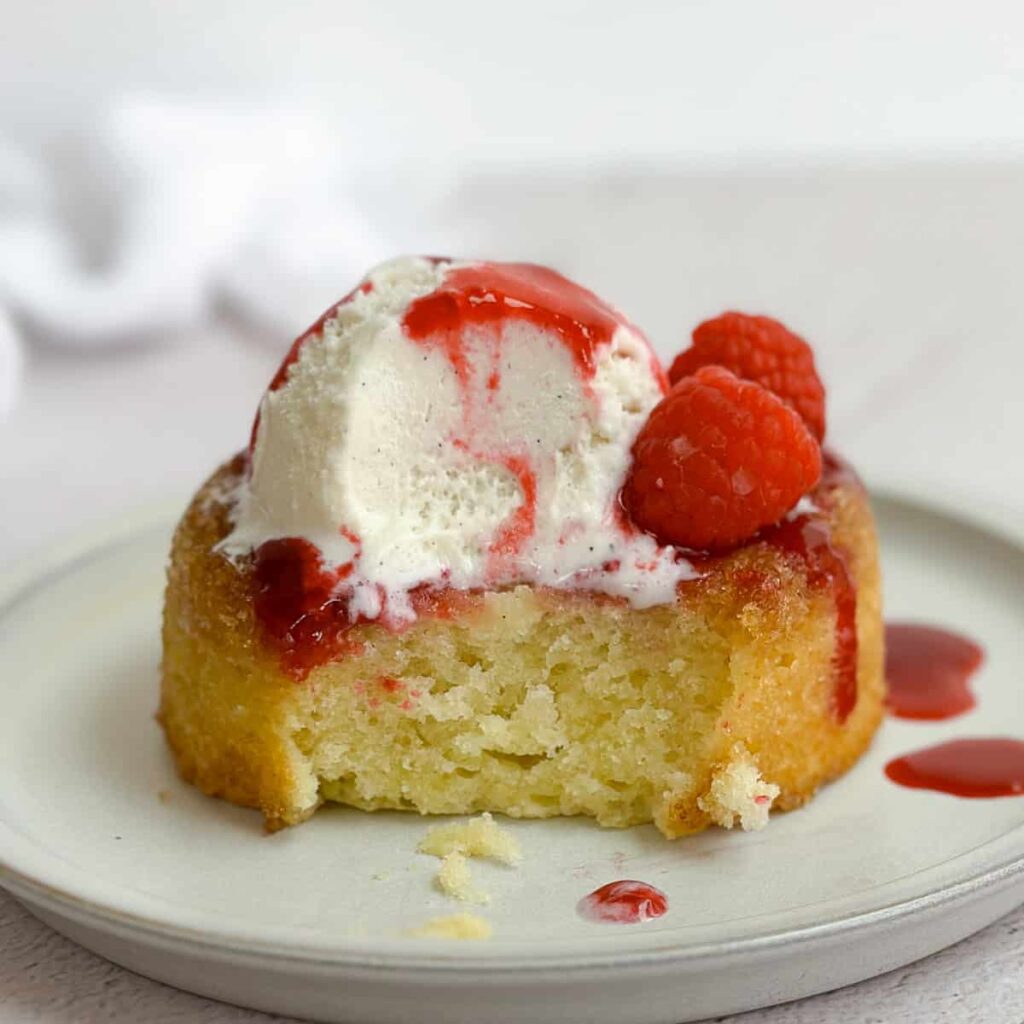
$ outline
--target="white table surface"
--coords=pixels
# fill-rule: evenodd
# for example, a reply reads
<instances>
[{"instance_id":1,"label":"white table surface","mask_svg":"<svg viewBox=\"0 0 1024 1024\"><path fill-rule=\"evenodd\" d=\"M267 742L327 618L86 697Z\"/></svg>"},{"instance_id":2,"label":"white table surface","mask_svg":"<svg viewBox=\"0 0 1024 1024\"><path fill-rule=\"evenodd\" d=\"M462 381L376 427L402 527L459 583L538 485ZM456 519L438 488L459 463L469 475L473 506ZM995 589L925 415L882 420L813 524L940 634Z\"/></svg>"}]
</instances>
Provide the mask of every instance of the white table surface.
<instances>
[{"instance_id":1,"label":"white table surface","mask_svg":"<svg viewBox=\"0 0 1024 1024\"><path fill-rule=\"evenodd\" d=\"M610 175L568 191L564 181L473 184L460 198L465 210L487 210L487 227L467 239L474 250L554 261L613 298L648 330L663 356L672 354L696 319L727 306L773 312L797 324L815 342L829 389L832 444L853 458L870 482L898 483L909 491L971 497L1011 519L1024 512L1024 292L1023 286L1024 167L997 166L826 170L801 175L651 177L638 183ZM244 443L256 401L280 354L224 321L151 347L76 357L38 345L32 349L21 403L0 429L0 571L60 537L158 500L184 503L204 474ZM0 1024L17 1022L262 1021L265 1015L225 1007L134 976L61 939L0 892ZM1024 910L928 960L839 992L743 1017L751 1024L814 1022L1021 1022L1024 1018ZM546 220L562 226L542 245L533 226Z\"/></svg>"}]
</instances>

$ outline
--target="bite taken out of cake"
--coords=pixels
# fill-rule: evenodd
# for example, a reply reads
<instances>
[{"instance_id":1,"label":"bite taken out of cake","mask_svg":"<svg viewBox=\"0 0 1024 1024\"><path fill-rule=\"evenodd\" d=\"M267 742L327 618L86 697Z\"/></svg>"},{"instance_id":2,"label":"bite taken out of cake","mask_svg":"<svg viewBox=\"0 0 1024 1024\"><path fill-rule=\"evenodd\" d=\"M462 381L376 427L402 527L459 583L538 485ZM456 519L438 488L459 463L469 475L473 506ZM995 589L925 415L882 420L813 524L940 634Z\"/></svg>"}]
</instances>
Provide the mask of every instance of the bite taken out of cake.
<instances>
[{"instance_id":1,"label":"bite taken out of cake","mask_svg":"<svg viewBox=\"0 0 1024 1024\"><path fill-rule=\"evenodd\" d=\"M729 313L702 324L667 376L641 332L606 302L552 271L531 265L405 258L381 265L296 341L262 399L247 451L223 464L200 489L174 534L165 603L160 719L182 775L209 794L261 810L270 829L301 822L326 801L435 814L587 815L610 827L652 822L669 838L720 826L762 827L772 809L796 808L858 760L880 722L883 696L880 588L877 545L868 497L852 469L823 451L825 398L808 345L774 320Z\"/></svg>"}]
</instances>

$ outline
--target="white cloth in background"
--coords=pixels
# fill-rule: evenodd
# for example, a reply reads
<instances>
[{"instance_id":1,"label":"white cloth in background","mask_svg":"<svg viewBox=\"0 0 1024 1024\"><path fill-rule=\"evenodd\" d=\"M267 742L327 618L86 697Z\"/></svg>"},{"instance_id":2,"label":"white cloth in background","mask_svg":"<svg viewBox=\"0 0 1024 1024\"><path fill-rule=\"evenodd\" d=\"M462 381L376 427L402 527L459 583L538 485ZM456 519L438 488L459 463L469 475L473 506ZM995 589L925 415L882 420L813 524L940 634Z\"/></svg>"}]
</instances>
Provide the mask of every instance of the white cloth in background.
<instances>
[{"instance_id":1,"label":"white cloth in background","mask_svg":"<svg viewBox=\"0 0 1024 1024\"><path fill-rule=\"evenodd\" d=\"M82 160L31 158L0 139L0 417L13 406L18 388L21 348L28 339L80 349L144 343L193 325L224 304L280 338L297 332L374 264L417 239L396 239L364 213L351 192L358 162L342 160L345 145L372 155L375 139L345 140L343 131L314 114L277 107L259 110L131 96L114 104L88 139ZM68 209L68 181L76 176L87 182L86 199L96 211ZM82 222L105 221L94 238L83 238ZM91 246L100 253L91 266L82 256Z\"/></svg>"}]
</instances>

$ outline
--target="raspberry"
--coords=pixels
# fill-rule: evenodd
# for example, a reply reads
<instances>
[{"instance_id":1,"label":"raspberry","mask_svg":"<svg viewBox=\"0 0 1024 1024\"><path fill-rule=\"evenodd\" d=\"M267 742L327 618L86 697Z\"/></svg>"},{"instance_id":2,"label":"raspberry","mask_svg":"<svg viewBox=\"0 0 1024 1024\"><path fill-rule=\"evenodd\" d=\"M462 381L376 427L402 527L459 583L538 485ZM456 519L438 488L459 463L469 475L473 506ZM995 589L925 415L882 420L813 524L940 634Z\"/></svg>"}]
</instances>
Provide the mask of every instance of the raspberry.
<instances>
[{"instance_id":1,"label":"raspberry","mask_svg":"<svg viewBox=\"0 0 1024 1024\"><path fill-rule=\"evenodd\" d=\"M812 350L806 342L779 322L767 317L728 312L701 324L693 331L693 346L677 356L668 373L671 384L705 366L716 365L725 367L741 378L756 382L780 397L797 411L820 443L825 433L825 392L815 368Z\"/></svg>"},{"instance_id":2,"label":"raspberry","mask_svg":"<svg viewBox=\"0 0 1024 1024\"><path fill-rule=\"evenodd\" d=\"M822 465L819 445L796 412L762 386L740 379L721 367L706 367L680 380L652 412L633 445L631 466L622 493L622 502L636 525L654 535L660 543L701 550L725 550L749 539L760 529L779 521L820 479Z\"/></svg>"}]
</instances>

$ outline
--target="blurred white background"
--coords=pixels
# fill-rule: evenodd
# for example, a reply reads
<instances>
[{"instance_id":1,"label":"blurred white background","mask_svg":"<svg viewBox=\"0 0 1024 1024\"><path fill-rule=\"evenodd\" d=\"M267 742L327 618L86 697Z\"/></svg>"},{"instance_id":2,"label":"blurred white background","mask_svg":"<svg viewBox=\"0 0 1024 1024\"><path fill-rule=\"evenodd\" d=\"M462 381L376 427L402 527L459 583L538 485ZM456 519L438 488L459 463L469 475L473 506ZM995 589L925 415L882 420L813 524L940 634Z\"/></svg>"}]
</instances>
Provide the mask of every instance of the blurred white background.
<instances>
[{"instance_id":1,"label":"blurred white background","mask_svg":"<svg viewBox=\"0 0 1024 1024\"><path fill-rule=\"evenodd\" d=\"M436 3L315 0L288 5L262 0L238 3L93 0L88 4L38 0L5 10L0 66L3 123L38 139L85 127L108 98L128 88L197 96L252 97L308 103L332 116L344 148L361 162L400 156L450 164L478 158L548 161L552 159L733 156L753 151L798 154L859 150L902 154L926 147L962 152L1024 142L1019 104L1024 86L1023 14L1015 3L936 4L917 0L860 3L839 9L809 0L764 4L723 0L617 3L606 0L524 0L504 8L454 0Z\"/></svg>"},{"instance_id":2,"label":"blurred white background","mask_svg":"<svg viewBox=\"0 0 1024 1024\"><path fill-rule=\"evenodd\" d=\"M182 503L211 468L244 444L259 394L293 336L352 285L368 264L403 250L529 259L553 264L610 298L644 328L666 359L684 346L695 322L729 307L779 316L814 343L828 387L831 441L854 458L868 479L1020 516L1024 509L1024 405L1019 396L1024 361L1024 5L1008 2L668 2L346 2L38 0L3 8L0 32L0 570L68 532L129 519L140 503ZM46 985L36 986L26 1016L4 1017L2 984L15 985L16 970L0 973L0 1019L74 1020L50 1013ZM30 923L8 909L9 947L38 959ZM902 1020L939 1020L944 1009L908 987ZM99 963L82 953L71 989ZM158 1019L162 990L152 985L150 1019ZM139 998L141 982L115 977Z\"/></svg>"}]
</instances>

